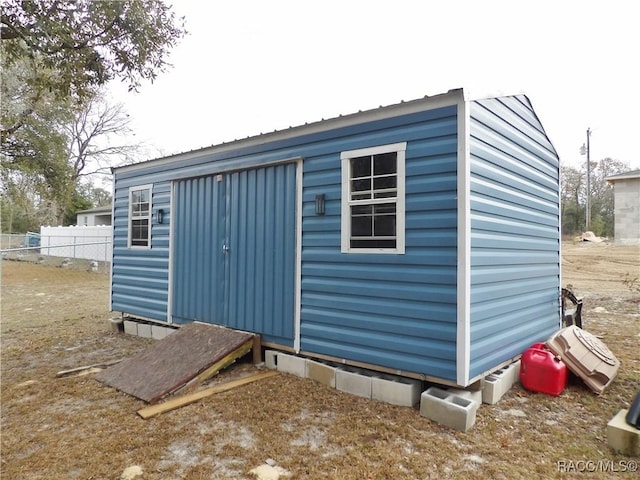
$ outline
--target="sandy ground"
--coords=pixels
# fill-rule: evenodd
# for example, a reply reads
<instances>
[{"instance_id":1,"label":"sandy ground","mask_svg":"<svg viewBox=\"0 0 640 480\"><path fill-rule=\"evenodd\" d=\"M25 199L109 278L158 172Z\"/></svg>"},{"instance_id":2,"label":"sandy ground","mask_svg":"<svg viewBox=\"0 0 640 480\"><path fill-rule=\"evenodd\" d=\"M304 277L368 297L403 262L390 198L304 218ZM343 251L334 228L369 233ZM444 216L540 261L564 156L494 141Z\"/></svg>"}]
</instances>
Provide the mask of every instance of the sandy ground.
<instances>
[{"instance_id":1,"label":"sandy ground","mask_svg":"<svg viewBox=\"0 0 640 480\"><path fill-rule=\"evenodd\" d=\"M628 406L640 385L640 248L583 243L563 245L563 283L585 298L584 328L600 337L623 363L616 378L600 397L593 394L575 377L560 398L531 393L517 385L495 406L484 405L478 410L476 425L467 433L456 432L420 416L416 408L396 407L351 396L306 380L282 374L144 421L135 414L145 403L100 384L89 375L56 379L59 370L125 357L144 349L151 341L112 332L107 329L108 274L11 261L2 261L1 374L1 437L0 476L4 479L118 479L127 467L140 466L143 479L200 479L253 478L249 471L268 462L294 478L397 479L458 478L603 478L605 473L610 477L637 478L637 474L623 471L635 460L612 453L607 446L606 424L617 411ZM218 382L256 371L250 363L239 363L219 376ZM564 474L564 470L598 461L594 470Z\"/></svg>"}]
</instances>

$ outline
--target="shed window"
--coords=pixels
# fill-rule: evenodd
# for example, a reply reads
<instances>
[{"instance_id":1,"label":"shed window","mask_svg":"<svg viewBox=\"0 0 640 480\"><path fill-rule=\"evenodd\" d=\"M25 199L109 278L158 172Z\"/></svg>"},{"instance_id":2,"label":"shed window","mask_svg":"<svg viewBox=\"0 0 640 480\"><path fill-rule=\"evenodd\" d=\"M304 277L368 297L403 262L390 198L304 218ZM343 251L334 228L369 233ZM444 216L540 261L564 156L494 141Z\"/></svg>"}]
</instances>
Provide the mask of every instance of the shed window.
<instances>
[{"instance_id":1,"label":"shed window","mask_svg":"<svg viewBox=\"0 0 640 480\"><path fill-rule=\"evenodd\" d=\"M342 233L341 252L382 253L404 253L404 197L405 157L406 143L400 143L344 152L341 154L342 166Z\"/></svg>"},{"instance_id":2,"label":"shed window","mask_svg":"<svg viewBox=\"0 0 640 480\"><path fill-rule=\"evenodd\" d=\"M143 186L141 187L134 187L130 188L129 201L129 247L150 247L151 219L151 197L152 191L151 186Z\"/></svg>"}]
</instances>

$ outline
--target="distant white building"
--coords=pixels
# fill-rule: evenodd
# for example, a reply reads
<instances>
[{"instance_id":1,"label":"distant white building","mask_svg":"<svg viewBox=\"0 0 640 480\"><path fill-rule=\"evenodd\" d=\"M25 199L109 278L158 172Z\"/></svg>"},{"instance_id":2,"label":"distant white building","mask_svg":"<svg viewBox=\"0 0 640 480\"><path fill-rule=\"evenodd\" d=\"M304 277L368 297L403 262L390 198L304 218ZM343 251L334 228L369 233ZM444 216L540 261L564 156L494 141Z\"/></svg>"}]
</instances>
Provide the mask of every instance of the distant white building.
<instances>
[{"instance_id":1,"label":"distant white building","mask_svg":"<svg viewBox=\"0 0 640 480\"><path fill-rule=\"evenodd\" d=\"M93 226L112 225L112 208L111 204L106 206L98 207L90 209L79 211L77 213L76 225L81 226Z\"/></svg>"},{"instance_id":2,"label":"distant white building","mask_svg":"<svg viewBox=\"0 0 640 480\"><path fill-rule=\"evenodd\" d=\"M640 244L640 170L634 170L625 173L612 176L605 178L609 183L613 184L614 190L614 208L615 240L616 244L627 245L633 245Z\"/></svg>"}]
</instances>

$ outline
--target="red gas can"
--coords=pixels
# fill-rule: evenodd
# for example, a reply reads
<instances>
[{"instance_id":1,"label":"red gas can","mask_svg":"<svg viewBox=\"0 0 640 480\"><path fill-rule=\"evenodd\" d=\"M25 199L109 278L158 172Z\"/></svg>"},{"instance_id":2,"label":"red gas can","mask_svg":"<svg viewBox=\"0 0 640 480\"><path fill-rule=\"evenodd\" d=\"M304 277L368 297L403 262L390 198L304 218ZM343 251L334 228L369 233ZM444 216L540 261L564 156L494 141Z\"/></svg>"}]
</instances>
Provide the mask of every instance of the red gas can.
<instances>
[{"instance_id":1,"label":"red gas can","mask_svg":"<svg viewBox=\"0 0 640 480\"><path fill-rule=\"evenodd\" d=\"M528 390L556 396L562 394L567 382L567 366L550 351L546 347L544 343L535 343L524 352L521 358L520 372L519 376L521 385Z\"/></svg>"}]
</instances>

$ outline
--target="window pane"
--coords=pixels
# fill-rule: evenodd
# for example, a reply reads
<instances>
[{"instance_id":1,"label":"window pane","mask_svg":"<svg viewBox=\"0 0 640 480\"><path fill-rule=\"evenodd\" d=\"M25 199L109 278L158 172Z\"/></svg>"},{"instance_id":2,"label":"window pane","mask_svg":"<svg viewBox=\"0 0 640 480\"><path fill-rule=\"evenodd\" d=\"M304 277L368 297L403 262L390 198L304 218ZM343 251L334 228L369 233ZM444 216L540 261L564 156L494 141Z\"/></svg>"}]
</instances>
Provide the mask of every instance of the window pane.
<instances>
[{"instance_id":1,"label":"window pane","mask_svg":"<svg viewBox=\"0 0 640 480\"><path fill-rule=\"evenodd\" d=\"M396 218L394 214L387 214L379 216L377 214L374 218L374 236L389 237L394 237L396 234Z\"/></svg>"},{"instance_id":2,"label":"window pane","mask_svg":"<svg viewBox=\"0 0 640 480\"><path fill-rule=\"evenodd\" d=\"M362 179L354 180L350 183L352 183L352 192L356 192L369 191L371 190L371 178L364 178Z\"/></svg>"},{"instance_id":3,"label":"window pane","mask_svg":"<svg viewBox=\"0 0 640 480\"><path fill-rule=\"evenodd\" d=\"M397 185L397 180L396 176L387 176L383 177L378 177L374 178L374 189L376 190L393 188L395 189Z\"/></svg>"},{"instance_id":4,"label":"window pane","mask_svg":"<svg viewBox=\"0 0 640 480\"><path fill-rule=\"evenodd\" d=\"M148 215L149 209L149 204L147 203L141 203L139 206L139 211L141 215Z\"/></svg>"},{"instance_id":5,"label":"window pane","mask_svg":"<svg viewBox=\"0 0 640 480\"><path fill-rule=\"evenodd\" d=\"M365 157L359 157L351 159L351 178L364 177L371 175L371 159L370 155Z\"/></svg>"},{"instance_id":6,"label":"window pane","mask_svg":"<svg viewBox=\"0 0 640 480\"><path fill-rule=\"evenodd\" d=\"M131 244L137 246L148 246L148 219L141 219L139 220L132 220L131 225Z\"/></svg>"},{"instance_id":7,"label":"window pane","mask_svg":"<svg viewBox=\"0 0 640 480\"><path fill-rule=\"evenodd\" d=\"M360 217L353 217L352 220L351 232L353 237L368 237L372 236L372 216L362 216Z\"/></svg>"},{"instance_id":8,"label":"window pane","mask_svg":"<svg viewBox=\"0 0 640 480\"><path fill-rule=\"evenodd\" d=\"M396 248L396 240L394 239L385 240L375 239L351 239L350 244L351 248L386 248L390 249L392 248Z\"/></svg>"},{"instance_id":9,"label":"window pane","mask_svg":"<svg viewBox=\"0 0 640 480\"><path fill-rule=\"evenodd\" d=\"M375 208L374 212L376 215L383 214L394 214L395 216L396 208L396 204L394 203L384 203L386 204L381 204L375 205Z\"/></svg>"},{"instance_id":10,"label":"window pane","mask_svg":"<svg viewBox=\"0 0 640 480\"><path fill-rule=\"evenodd\" d=\"M351 211L352 215L371 215L373 212L373 205L355 205L351 207Z\"/></svg>"},{"instance_id":11,"label":"window pane","mask_svg":"<svg viewBox=\"0 0 640 480\"><path fill-rule=\"evenodd\" d=\"M374 197L375 199L388 198L396 198L398 192L394 189L392 190L378 191L374 193Z\"/></svg>"},{"instance_id":12,"label":"window pane","mask_svg":"<svg viewBox=\"0 0 640 480\"><path fill-rule=\"evenodd\" d=\"M132 204L136 204L140 202L140 192L142 191L132 191L131 198L131 200Z\"/></svg>"},{"instance_id":13,"label":"window pane","mask_svg":"<svg viewBox=\"0 0 640 480\"><path fill-rule=\"evenodd\" d=\"M389 152L391 153L380 154L374 156L374 175L380 175L396 173L397 169L396 163L397 153L395 152Z\"/></svg>"},{"instance_id":14,"label":"window pane","mask_svg":"<svg viewBox=\"0 0 640 480\"><path fill-rule=\"evenodd\" d=\"M369 191L365 193L353 194L352 193L351 200L367 200L371 199L371 192Z\"/></svg>"},{"instance_id":15,"label":"window pane","mask_svg":"<svg viewBox=\"0 0 640 480\"><path fill-rule=\"evenodd\" d=\"M372 235L372 214L369 212L372 210L366 211L358 211L358 207L352 207L351 230L351 234L353 237L370 236ZM371 206L363 206L366 208Z\"/></svg>"},{"instance_id":16,"label":"window pane","mask_svg":"<svg viewBox=\"0 0 640 480\"><path fill-rule=\"evenodd\" d=\"M396 205L392 203L386 204L374 205L374 236L382 236L387 237L396 235Z\"/></svg>"}]
</instances>

